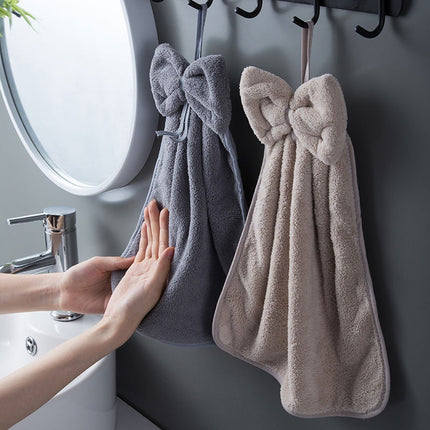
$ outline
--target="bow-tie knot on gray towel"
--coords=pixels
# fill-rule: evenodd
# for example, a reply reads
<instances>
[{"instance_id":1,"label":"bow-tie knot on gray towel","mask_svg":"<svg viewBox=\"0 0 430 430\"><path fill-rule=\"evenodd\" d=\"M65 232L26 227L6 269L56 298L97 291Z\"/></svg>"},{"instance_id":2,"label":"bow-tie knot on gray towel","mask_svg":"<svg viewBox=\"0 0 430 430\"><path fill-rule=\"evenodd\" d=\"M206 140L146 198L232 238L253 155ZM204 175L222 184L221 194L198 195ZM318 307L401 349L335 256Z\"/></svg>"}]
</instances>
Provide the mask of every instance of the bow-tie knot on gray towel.
<instances>
[{"instance_id":1,"label":"bow-tie knot on gray towel","mask_svg":"<svg viewBox=\"0 0 430 430\"><path fill-rule=\"evenodd\" d=\"M253 67L248 67L241 83L241 92L244 108L250 113L249 118L250 123L255 133L265 145L271 145L285 139L288 134L294 133L298 143L303 145L316 157L328 165L336 163L346 148L346 137L347 113L342 91L336 79L331 75L327 74L314 78L300 86L295 93L289 85L279 77L260 69Z\"/></svg>"},{"instance_id":2,"label":"bow-tie knot on gray towel","mask_svg":"<svg viewBox=\"0 0 430 430\"><path fill-rule=\"evenodd\" d=\"M224 58L219 55L212 55L201 58L190 64L167 44L162 44L156 49L151 68L151 83L154 97L157 108L163 116L170 116L181 110L187 101L193 110L198 115L202 122L219 135L226 132L231 119L231 106L229 86Z\"/></svg>"}]
</instances>

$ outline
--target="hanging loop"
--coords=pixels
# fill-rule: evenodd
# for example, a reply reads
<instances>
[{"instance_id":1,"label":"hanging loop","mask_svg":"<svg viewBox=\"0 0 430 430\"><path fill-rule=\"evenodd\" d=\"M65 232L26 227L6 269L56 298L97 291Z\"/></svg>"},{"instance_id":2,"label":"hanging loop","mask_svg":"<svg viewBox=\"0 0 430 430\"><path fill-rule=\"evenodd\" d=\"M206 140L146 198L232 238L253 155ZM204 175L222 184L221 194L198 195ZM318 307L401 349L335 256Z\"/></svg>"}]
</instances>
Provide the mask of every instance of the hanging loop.
<instances>
[{"instance_id":1,"label":"hanging loop","mask_svg":"<svg viewBox=\"0 0 430 430\"><path fill-rule=\"evenodd\" d=\"M194 8L198 10L201 10L202 8L202 4L196 2L192 0L189 0L188 3L188 5L193 7ZM206 3L206 7L208 8L212 5L213 1L214 0L208 0Z\"/></svg>"},{"instance_id":2,"label":"hanging loop","mask_svg":"<svg viewBox=\"0 0 430 430\"><path fill-rule=\"evenodd\" d=\"M302 31L301 59L301 83L307 82L310 78L310 64L311 52L313 33L314 24L312 20L308 20L306 24L307 24L307 28L303 28Z\"/></svg>"},{"instance_id":3,"label":"hanging loop","mask_svg":"<svg viewBox=\"0 0 430 430\"><path fill-rule=\"evenodd\" d=\"M373 38L379 35L381 32L384 26L385 22L385 0L379 0L378 13L379 17L379 21L378 25L374 30L370 31L366 30L362 26L358 25L356 26L355 31L362 36L368 38Z\"/></svg>"},{"instance_id":4,"label":"hanging loop","mask_svg":"<svg viewBox=\"0 0 430 430\"><path fill-rule=\"evenodd\" d=\"M207 5L203 4L201 8L198 12L198 16L197 31L196 37L195 60L200 59L202 54L203 34L205 24L207 9Z\"/></svg>"},{"instance_id":5,"label":"hanging loop","mask_svg":"<svg viewBox=\"0 0 430 430\"><path fill-rule=\"evenodd\" d=\"M257 6L256 7L253 11L249 12L239 7L236 7L235 9L235 13L236 13L243 17L248 18L253 18L257 16L260 12L262 8L263 2L263 0L258 0Z\"/></svg>"},{"instance_id":6,"label":"hanging loop","mask_svg":"<svg viewBox=\"0 0 430 430\"><path fill-rule=\"evenodd\" d=\"M318 0L314 0L314 15L311 19L314 25L316 24L319 18L320 12L320 1ZM308 29L308 23L304 21L296 16L294 16L293 21L294 23L304 29Z\"/></svg>"}]
</instances>

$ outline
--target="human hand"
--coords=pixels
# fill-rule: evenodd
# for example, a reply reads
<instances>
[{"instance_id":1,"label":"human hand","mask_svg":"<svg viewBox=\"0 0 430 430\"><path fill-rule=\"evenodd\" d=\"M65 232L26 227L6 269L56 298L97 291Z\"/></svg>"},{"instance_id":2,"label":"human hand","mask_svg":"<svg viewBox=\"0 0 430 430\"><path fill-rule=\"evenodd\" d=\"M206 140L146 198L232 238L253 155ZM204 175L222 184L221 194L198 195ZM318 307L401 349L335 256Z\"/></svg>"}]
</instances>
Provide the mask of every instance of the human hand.
<instances>
[{"instance_id":1,"label":"human hand","mask_svg":"<svg viewBox=\"0 0 430 430\"><path fill-rule=\"evenodd\" d=\"M68 269L62 276L58 290L58 309L88 314L94 313L99 314L104 313L111 296L111 272L117 270L125 270L129 268L135 257L126 258L116 257L94 257Z\"/></svg>"},{"instance_id":2,"label":"human hand","mask_svg":"<svg viewBox=\"0 0 430 430\"><path fill-rule=\"evenodd\" d=\"M166 284L174 249L169 247L168 220L169 213L166 208L159 212L156 202L152 201L145 210L145 222L142 227L139 249L135 258L124 259L117 257L97 257L75 266L64 273L20 276L2 274L0 278L0 291L3 303L3 309L20 312L29 310L24 297L29 294L32 310L39 309L44 310L48 304L79 312L101 312L106 308L102 320L85 332L61 344L37 360L2 379L0 386L0 429L8 428L40 407L87 368L124 343L133 333L139 323L158 301ZM110 294L110 274L112 270L123 269L129 268L114 292ZM61 285L59 297L54 297L52 287ZM24 296L15 293L24 291Z\"/></svg>"},{"instance_id":3,"label":"human hand","mask_svg":"<svg viewBox=\"0 0 430 430\"><path fill-rule=\"evenodd\" d=\"M165 208L160 212L155 200L152 200L144 212L145 221L142 226L139 250L132 264L112 294L106 309L102 322L114 325L118 346L124 343L133 333L141 321L159 300L166 284L175 248L169 246L169 211Z\"/></svg>"}]
</instances>

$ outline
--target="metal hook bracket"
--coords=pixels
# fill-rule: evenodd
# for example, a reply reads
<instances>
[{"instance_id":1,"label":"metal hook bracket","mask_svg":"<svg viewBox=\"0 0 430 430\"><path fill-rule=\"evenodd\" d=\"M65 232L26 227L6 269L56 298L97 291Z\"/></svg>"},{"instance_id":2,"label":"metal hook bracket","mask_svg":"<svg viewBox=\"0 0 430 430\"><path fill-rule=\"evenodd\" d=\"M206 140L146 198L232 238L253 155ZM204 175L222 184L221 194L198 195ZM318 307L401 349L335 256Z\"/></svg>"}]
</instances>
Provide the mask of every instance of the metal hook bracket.
<instances>
[{"instance_id":1,"label":"metal hook bracket","mask_svg":"<svg viewBox=\"0 0 430 430\"><path fill-rule=\"evenodd\" d=\"M359 25L356 26L355 31L362 36L368 38L373 38L379 35L381 32L384 26L385 20L385 0L379 0L379 8L378 12L379 16L379 20L378 25L374 30L370 31L366 30L366 29Z\"/></svg>"},{"instance_id":2,"label":"metal hook bracket","mask_svg":"<svg viewBox=\"0 0 430 430\"><path fill-rule=\"evenodd\" d=\"M261 11L263 3L263 0L258 0L257 6L256 7L253 11L249 12L239 7L236 7L235 9L235 13L236 13L243 17L248 18L253 18L257 16Z\"/></svg>"},{"instance_id":3,"label":"metal hook bracket","mask_svg":"<svg viewBox=\"0 0 430 430\"><path fill-rule=\"evenodd\" d=\"M202 6L203 5L192 0L189 0L188 3L188 5L198 10L201 10ZM207 8L208 8L212 5L213 1L214 0L208 0L206 3Z\"/></svg>"},{"instance_id":4,"label":"metal hook bracket","mask_svg":"<svg viewBox=\"0 0 430 430\"><path fill-rule=\"evenodd\" d=\"M189 0L188 3L189 6L191 6L196 9L201 10L202 6L203 5L192 0ZM213 1L214 0L208 0L206 4L207 8L208 8L212 5ZM158 3L160 3L164 0L153 0L151 1Z\"/></svg>"},{"instance_id":5,"label":"metal hook bracket","mask_svg":"<svg viewBox=\"0 0 430 430\"><path fill-rule=\"evenodd\" d=\"M318 0L314 0L314 15L311 20L312 20L314 24L316 24L318 20L320 13L320 1ZM308 28L308 24L304 21L296 16L294 16L292 21L297 25L305 29Z\"/></svg>"}]
</instances>

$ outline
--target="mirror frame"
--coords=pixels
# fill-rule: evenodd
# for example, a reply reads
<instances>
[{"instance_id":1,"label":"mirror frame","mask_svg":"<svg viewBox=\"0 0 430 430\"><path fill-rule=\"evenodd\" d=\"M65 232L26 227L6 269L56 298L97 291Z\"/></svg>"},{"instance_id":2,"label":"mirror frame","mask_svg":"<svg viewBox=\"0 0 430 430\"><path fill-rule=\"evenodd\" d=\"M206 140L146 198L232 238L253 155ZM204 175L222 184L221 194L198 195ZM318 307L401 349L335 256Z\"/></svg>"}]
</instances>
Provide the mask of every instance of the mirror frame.
<instances>
[{"instance_id":1,"label":"mirror frame","mask_svg":"<svg viewBox=\"0 0 430 430\"><path fill-rule=\"evenodd\" d=\"M155 131L157 127L159 116L154 103L150 86L149 75L150 66L154 51L159 42L150 0L121 0L125 21L128 28L129 42L133 60L133 77L135 90L133 112L133 127L127 151L115 170L110 176L101 183L96 185L90 185L80 182L61 171L61 167L55 167L49 164L49 154L43 156L34 143L19 113L19 100L15 101L6 73L9 63L6 47L6 36L4 30L7 24L5 19L0 19L0 32L3 36L0 40L0 91L12 122L20 140L35 163L50 180L63 189L75 195L88 196L99 194L105 191L125 186L132 181L143 167L151 151L155 138Z\"/></svg>"}]
</instances>

